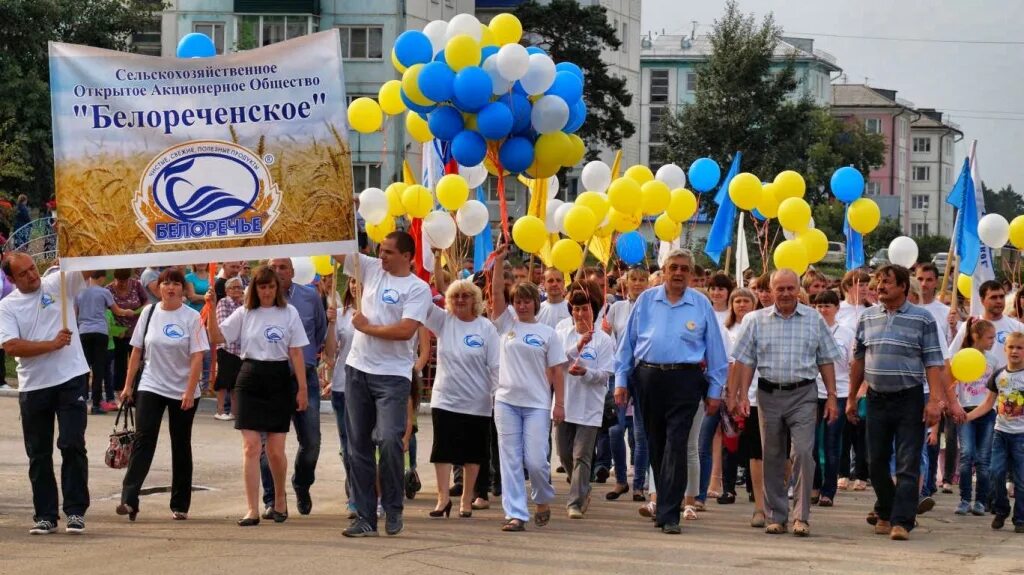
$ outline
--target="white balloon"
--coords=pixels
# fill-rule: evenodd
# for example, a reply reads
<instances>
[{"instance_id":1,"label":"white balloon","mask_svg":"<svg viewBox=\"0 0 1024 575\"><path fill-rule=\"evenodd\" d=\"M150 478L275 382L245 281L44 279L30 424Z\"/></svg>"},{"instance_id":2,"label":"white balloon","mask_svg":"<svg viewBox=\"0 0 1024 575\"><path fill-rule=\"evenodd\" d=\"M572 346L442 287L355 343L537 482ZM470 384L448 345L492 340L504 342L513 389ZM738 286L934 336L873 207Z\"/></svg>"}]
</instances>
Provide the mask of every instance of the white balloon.
<instances>
[{"instance_id":1,"label":"white balloon","mask_svg":"<svg viewBox=\"0 0 1024 575\"><path fill-rule=\"evenodd\" d=\"M552 95L544 95L535 102L531 112L531 122L535 130L540 134L555 132L561 130L567 123L569 116L569 109L567 104L562 98Z\"/></svg>"},{"instance_id":2,"label":"white balloon","mask_svg":"<svg viewBox=\"0 0 1024 575\"><path fill-rule=\"evenodd\" d=\"M665 164L658 169L654 179L661 181L667 185L670 190L686 187L686 176L684 170L680 167L674 164Z\"/></svg>"},{"instance_id":3,"label":"white balloon","mask_svg":"<svg viewBox=\"0 0 1024 575\"><path fill-rule=\"evenodd\" d=\"M502 95L507 93L511 87L512 82L506 79L502 76L498 67L497 57L490 57L485 60L481 66L484 71L487 72L492 82L492 95Z\"/></svg>"},{"instance_id":4,"label":"white balloon","mask_svg":"<svg viewBox=\"0 0 1024 575\"><path fill-rule=\"evenodd\" d=\"M293 275L292 282L301 285L307 285L313 282L316 274L314 265L310 257L292 257L291 260L293 268Z\"/></svg>"},{"instance_id":5,"label":"white balloon","mask_svg":"<svg viewBox=\"0 0 1024 575\"><path fill-rule=\"evenodd\" d=\"M484 183L488 174L486 167L482 164L470 167L459 165L458 172L466 181L470 189L475 189Z\"/></svg>"},{"instance_id":6,"label":"white balloon","mask_svg":"<svg viewBox=\"0 0 1024 575\"><path fill-rule=\"evenodd\" d=\"M557 233L561 230L557 218L557 211L564 203L563 201L556 199L551 199L547 202L545 223L548 233Z\"/></svg>"},{"instance_id":7,"label":"white balloon","mask_svg":"<svg viewBox=\"0 0 1024 575\"><path fill-rule=\"evenodd\" d=\"M457 212L456 217L456 221L460 230L467 236L477 236L486 226L489 219L489 212L486 206L478 200L470 199Z\"/></svg>"},{"instance_id":8,"label":"white balloon","mask_svg":"<svg viewBox=\"0 0 1024 575\"><path fill-rule=\"evenodd\" d=\"M464 13L456 15L447 25L446 36L446 41L458 35L463 34L471 36L475 41L479 43L482 37L482 31L481 24L477 18L471 14Z\"/></svg>"},{"instance_id":9,"label":"white balloon","mask_svg":"<svg viewBox=\"0 0 1024 575\"><path fill-rule=\"evenodd\" d=\"M564 235L568 235L564 228L564 221L567 213L574 207L574 203L570 202L565 202L555 210L555 222L559 231Z\"/></svg>"},{"instance_id":10,"label":"white balloon","mask_svg":"<svg viewBox=\"0 0 1024 575\"><path fill-rule=\"evenodd\" d=\"M783 235L786 240L791 240L796 238L797 234L788 230L783 229ZM815 229L815 223L813 217L809 220L808 229Z\"/></svg>"},{"instance_id":11,"label":"white balloon","mask_svg":"<svg viewBox=\"0 0 1024 575\"><path fill-rule=\"evenodd\" d=\"M587 163L584 167L581 174L581 181L585 191L593 191L603 193L607 190L611 182L611 171L609 166L602 161L596 160Z\"/></svg>"},{"instance_id":12,"label":"white balloon","mask_svg":"<svg viewBox=\"0 0 1024 575\"><path fill-rule=\"evenodd\" d=\"M528 71L530 55L522 45L516 44L506 44L500 48L498 52L495 56L497 68L501 76L510 82L518 80Z\"/></svg>"},{"instance_id":13,"label":"white balloon","mask_svg":"<svg viewBox=\"0 0 1024 575\"><path fill-rule=\"evenodd\" d=\"M914 239L906 236L900 236L892 240L888 248L888 258L891 263L908 268L914 265L917 261L919 253L919 249Z\"/></svg>"},{"instance_id":14,"label":"white balloon","mask_svg":"<svg viewBox=\"0 0 1024 575\"><path fill-rule=\"evenodd\" d=\"M994 249L999 249L1005 246L1009 238L1009 223L1004 217L998 214L992 213L982 217L978 224L978 234L982 242L987 246Z\"/></svg>"},{"instance_id":15,"label":"white balloon","mask_svg":"<svg viewBox=\"0 0 1024 575\"><path fill-rule=\"evenodd\" d=\"M444 49L446 41L448 22L444 20L435 20L430 22L424 27L423 32L431 41L433 52L435 55Z\"/></svg>"},{"instance_id":16,"label":"white balloon","mask_svg":"<svg viewBox=\"0 0 1024 575\"><path fill-rule=\"evenodd\" d=\"M530 95L538 95L543 93L550 88L554 80L556 69L555 65L551 58L545 54L533 54L529 56L529 62L527 70L520 80L521 87Z\"/></svg>"},{"instance_id":17,"label":"white balloon","mask_svg":"<svg viewBox=\"0 0 1024 575\"><path fill-rule=\"evenodd\" d=\"M359 194L359 205L358 212L368 224L376 225L383 221L388 214L388 201L385 193L380 188L368 188Z\"/></svg>"},{"instance_id":18,"label":"white balloon","mask_svg":"<svg viewBox=\"0 0 1024 575\"><path fill-rule=\"evenodd\" d=\"M426 216L423 221L422 228L423 233L428 243L433 247L439 249L445 249L449 247L454 243L456 236L456 225L453 219L447 212L439 211L433 211Z\"/></svg>"},{"instance_id":19,"label":"white balloon","mask_svg":"<svg viewBox=\"0 0 1024 575\"><path fill-rule=\"evenodd\" d=\"M547 185L548 199L549 201L555 198L559 191L560 187L560 183L558 179L557 175L553 175L548 178Z\"/></svg>"}]
</instances>

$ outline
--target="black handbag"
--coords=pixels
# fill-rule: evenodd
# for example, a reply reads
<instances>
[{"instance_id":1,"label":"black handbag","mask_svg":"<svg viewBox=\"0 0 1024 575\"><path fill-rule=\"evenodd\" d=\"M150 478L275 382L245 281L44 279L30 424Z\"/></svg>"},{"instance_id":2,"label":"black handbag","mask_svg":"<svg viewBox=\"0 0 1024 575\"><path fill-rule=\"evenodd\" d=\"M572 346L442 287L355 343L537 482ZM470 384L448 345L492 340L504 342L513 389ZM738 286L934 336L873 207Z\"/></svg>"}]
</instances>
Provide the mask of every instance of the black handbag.
<instances>
[{"instance_id":1,"label":"black handbag","mask_svg":"<svg viewBox=\"0 0 1024 575\"><path fill-rule=\"evenodd\" d=\"M602 415L601 429L606 430L618 424L619 423L618 412L618 407L615 402L613 390L609 390L606 394L604 404Z\"/></svg>"}]
</instances>

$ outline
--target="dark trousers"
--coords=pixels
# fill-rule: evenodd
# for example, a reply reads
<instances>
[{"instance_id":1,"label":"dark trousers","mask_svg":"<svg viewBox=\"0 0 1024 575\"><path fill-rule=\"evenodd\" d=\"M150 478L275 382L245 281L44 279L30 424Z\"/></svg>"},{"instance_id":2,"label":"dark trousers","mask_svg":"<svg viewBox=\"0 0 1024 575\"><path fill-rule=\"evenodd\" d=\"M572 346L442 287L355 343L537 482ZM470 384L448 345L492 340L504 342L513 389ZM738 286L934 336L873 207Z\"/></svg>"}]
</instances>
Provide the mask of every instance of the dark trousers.
<instances>
[{"instance_id":1,"label":"dark trousers","mask_svg":"<svg viewBox=\"0 0 1024 575\"><path fill-rule=\"evenodd\" d=\"M132 452L123 482L121 502L139 510L139 495L152 463L165 409L168 415L172 462L172 480L170 506L171 511L188 512L190 507L193 469L191 438L194 417L198 407L198 400L190 410L181 410L181 398L172 399L147 391L138 391L135 398L136 420L136 434Z\"/></svg>"},{"instance_id":2,"label":"dark trousers","mask_svg":"<svg viewBox=\"0 0 1024 575\"><path fill-rule=\"evenodd\" d=\"M918 386L896 392L884 393L868 390L867 438L870 476L877 499L876 510L880 520L890 521L893 526L901 526L909 531L913 529L917 510L922 447L926 427L922 420L925 398L922 386ZM889 462L895 445L896 459L896 484L890 474Z\"/></svg>"},{"instance_id":3,"label":"dark trousers","mask_svg":"<svg viewBox=\"0 0 1024 575\"><path fill-rule=\"evenodd\" d=\"M127 366L131 350L130 339L127 337L122 338L114 337L114 376L113 385L114 389L118 394L123 389L127 373Z\"/></svg>"},{"instance_id":4,"label":"dark trousers","mask_svg":"<svg viewBox=\"0 0 1024 575\"><path fill-rule=\"evenodd\" d=\"M292 417L292 421L299 447L296 453L292 478L292 485L296 493L308 493L315 480L315 469L318 461L321 444L320 413L320 391L316 366L305 366L306 375L308 406L305 412L295 412ZM275 499L274 483L265 449L265 438L260 460L263 491L263 501L267 507L273 507ZM291 379L293 391L297 393L298 383L293 373Z\"/></svg>"},{"instance_id":5,"label":"dark trousers","mask_svg":"<svg viewBox=\"0 0 1024 575\"><path fill-rule=\"evenodd\" d=\"M649 447L655 482L658 491L656 523L662 525L679 523L680 511L687 483L688 441L691 425L707 386L703 373L696 367L682 370L666 371L638 366L635 371L634 386L637 402L640 407Z\"/></svg>"},{"instance_id":6,"label":"dark trousers","mask_svg":"<svg viewBox=\"0 0 1024 575\"><path fill-rule=\"evenodd\" d=\"M815 439L814 457L815 461L814 488L820 490L820 496L835 499L837 491L840 453L842 441L842 436L846 421L845 410L847 398L837 398L837 406L839 415L834 422L830 423L824 420L824 413L825 399L818 399L817 424Z\"/></svg>"},{"instance_id":7,"label":"dark trousers","mask_svg":"<svg viewBox=\"0 0 1024 575\"><path fill-rule=\"evenodd\" d=\"M84 354L92 376L91 386L92 394L92 406L99 408L103 395L107 367L106 358L108 343L108 335L100 333L82 333L80 338Z\"/></svg>"},{"instance_id":8,"label":"dark trousers","mask_svg":"<svg viewBox=\"0 0 1024 575\"><path fill-rule=\"evenodd\" d=\"M56 523L58 516L58 491L53 468L54 422L56 418L58 433L56 444L61 453L61 488L64 497L63 508L65 515L84 515L89 505L88 476L88 462L84 435L87 421L86 396L87 379L84 374L57 386L19 393L19 403L25 447L29 462L29 477L32 489L35 521L46 520Z\"/></svg>"}]
</instances>

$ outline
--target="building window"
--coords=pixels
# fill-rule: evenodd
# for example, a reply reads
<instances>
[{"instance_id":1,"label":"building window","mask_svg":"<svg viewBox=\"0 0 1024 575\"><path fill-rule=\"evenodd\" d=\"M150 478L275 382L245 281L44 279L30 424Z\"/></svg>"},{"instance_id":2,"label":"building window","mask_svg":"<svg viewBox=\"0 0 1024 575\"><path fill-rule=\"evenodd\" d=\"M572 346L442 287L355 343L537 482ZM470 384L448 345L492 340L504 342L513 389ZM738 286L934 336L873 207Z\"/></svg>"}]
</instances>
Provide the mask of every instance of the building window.
<instances>
[{"instance_id":1,"label":"building window","mask_svg":"<svg viewBox=\"0 0 1024 575\"><path fill-rule=\"evenodd\" d=\"M901 175L905 175L907 158L905 149L898 149L898 170Z\"/></svg>"},{"instance_id":2,"label":"building window","mask_svg":"<svg viewBox=\"0 0 1024 575\"><path fill-rule=\"evenodd\" d=\"M669 70L650 70L649 102L654 103L664 103L668 102L669 94Z\"/></svg>"},{"instance_id":3,"label":"building window","mask_svg":"<svg viewBox=\"0 0 1024 575\"><path fill-rule=\"evenodd\" d=\"M914 166L912 169L912 180L920 182L926 182L930 181L930 166Z\"/></svg>"},{"instance_id":4,"label":"building window","mask_svg":"<svg viewBox=\"0 0 1024 575\"><path fill-rule=\"evenodd\" d=\"M241 15L238 24L238 33L236 44L236 50L245 50L268 45L306 35L311 31L317 31L319 25L318 18L305 15Z\"/></svg>"},{"instance_id":5,"label":"building window","mask_svg":"<svg viewBox=\"0 0 1024 575\"><path fill-rule=\"evenodd\" d=\"M667 146L661 145L650 145L648 148L648 163L655 172L657 168L667 162L665 151Z\"/></svg>"},{"instance_id":6,"label":"building window","mask_svg":"<svg viewBox=\"0 0 1024 575\"><path fill-rule=\"evenodd\" d=\"M364 97L368 98L375 99L379 96L377 94L363 93L346 93L346 106L350 105L355 100Z\"/></svg>"},{"instance_id":7,"label":"building window","mask_svg":"<svg viewBox=\"0 0 1024 575\"><path fill-rule=\"evenodd\" d=\"M911 223L911 236L916 237L921 237L929 235L929 223Z\"/></svg>"},{"instance_id":8,"label":"building window","mask_svg":"<svg viewBox=\"0 0 1024 575\"><path fill-rule=\"evenodd\" d=\"M928 210L930 197L928 195L920 194L914 194L912 197L912 209L919 210Z\"/></svg>"},{"instance_id":9,"label":"building window","mask_svg":"<svg viewBox=\"0 0 1024 575\"><path fill-rule=\"evenodd\" d=\"M865 194L869 196L876 196L880 195L881 191L881 186L879 182L874 182L870 181L865 184Z\"/></svg>"},{"instance_id":10,"label":"building window","mask_svg":"<svg viewBox=\"0 0 1024 575\"><path fill-rule=\"evenodd\" d=\"M931 138L927 138L915 137L913 140L913 152L931 152Z\"/></svg>"},{"instance_id":11,"label":"building window","mask_svg":"<svg viewBox=\"0 0 1024 575\"><path fill-rule=\"evenodd\" d=\"M621 46L621 50L623 54L628 54L629 50L629 45L628 26L628 22L622 22Z\"/></svg>"},{"instance_id":12,"label":"building window","mask_svg":"<svg viewBox=\"0 0 1024 575\"><path fill-rule=\"evenodd\" d=\"M648 139L650 143L664 143L664 121L668 112L668 108L661 106L652 106L649 111L650 113L650 133Z\"/></svg>"},{"instance_id":13,"label":"building window","mask_svg":"<svg viewBox=\"0 0 1024 575\"><path fill-rule=\"evenodd\" d=\"M132 45L136 53L154 56L161 56L162 17L157 14L147 20L142 29L132 35Z\"/></svg>"},{"instance_id":14,"label":"building window","mask_svg":"<svg viewBox=\"0 0 1024 575\"><path fill-rule=\"evenodd\" d=\"M697 73L693 72L689 72L686 76L686 91L691 93L697 91L697 84L698 80Z\"/></svg>"},{"instance_id":15,"label":"building window","mask_svg":"<svg viewBox=\"0 0 1024 575\"><path fill-rule=\"evenodd\" d=\"M951 167L943 167L943 185L947 185L952 183L951 171Z\"/></svg>"},{"instance_id":16,"label":"building window","mask_svg":"<svg viewBox=\"0 0 1024 575\"><path fill-rule=\"evenodd\" d=\"M947 157L952 156L953 152L953 141L950 139L945 139L944 142L945 154Z\"/></svg>"},{"instance_id":17,"label":"building window","mask_svg":"<svg viewBox=\"0 0 1024 575\"><path fill-rule=\"evenodd\" d=\"M345 60L381 60L383 56L383 27L339 27L341 38L342 55Z\"/></svg>"},{"instance_id":18,"label":"building window","mask_svg":"<svg viewBox=\"0 0 1024 575\"><path fill-rule=\"evenodd\" d=\"M488 177L486 181L486 190L488 202L498 203L500 200L498 192L498 179L495 177ZM511 176L505 176L505 195L507 203L512 203L516 201L516 190L518 183L515 177Z\"/></svg>"},{"instance_id":19,"label":"building window","mask_svg":"<svg viewBox=\"0 0 1024 575\"><path fill-rule=\"evenodd\" d=\"M881 119L875 118L866 118L865 121L865 131L869 134L880 134L882 130Z\"/></svg>"},{"instance_id":20,"label":"building window","mask_svg":"<svg viewBox=\"0 0 1024 575\"><path fill-rule=\"evenodd\" d=\"M193 32L204 34L212 40L215 46L216 54L223 54L225 38L224 33L224 22L197 22L193 24Z\"/></svg>"},{"instance_id":21,"label":"building window","mask_svg":"<svg viewBox=\"0 0 1024 575\"><path fill-rule=\"evenodd\" d=\"M381 188L381 163L362 163L352 162L354 193L359 193L370 187Z\"/></svg>"}]
</instances>

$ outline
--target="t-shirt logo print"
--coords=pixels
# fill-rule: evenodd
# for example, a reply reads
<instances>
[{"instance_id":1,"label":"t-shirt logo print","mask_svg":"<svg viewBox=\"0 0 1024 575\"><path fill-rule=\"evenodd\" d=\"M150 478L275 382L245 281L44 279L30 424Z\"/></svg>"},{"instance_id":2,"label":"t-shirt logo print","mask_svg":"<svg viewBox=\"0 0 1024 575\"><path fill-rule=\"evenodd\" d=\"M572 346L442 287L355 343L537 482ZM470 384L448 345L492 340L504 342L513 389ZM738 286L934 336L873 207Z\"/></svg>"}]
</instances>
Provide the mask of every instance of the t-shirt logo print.
<instances>
[{"instance_id":1,"label":"t-shirt logo print","mask_svg":"<svg viewBox=\"0 0 1024 575\"><path fill-rule=\"evenodd\" d=\"M389 288L383 290L381 294L381 302L388 304L399 304L399 292L394 289Z\"/></svg>"},{"instance_id":2,"label":"t-shirt logo print","mask_svg":"<svg viewBox=\"0 0 1024 575\"><path fill-rule=\"evenodd\" d=\"M484 339L480 335L476 334L469 334L464 337L464 343L467 347L474 348L480 348L484 346Z\"/></svg>"},{"instance_id":3,"label":"t-shirt logo print","mask_svg":"<svg viewBox=\"0 0 1024 575\"><path fill-rule=\"evenodd\" d=\"M535 347L543 347L545 344L545 340L540 336L536 334L528 333L523 336L523 342L528 345Z\"/></svg>"},{"instance_id":4,"label":"t-shirt logo print","mask_svg":"<svg viewBox=\"0 0 1024 575\"><path fill-rule=\"evenodd\" d=\"M171 323L172 324L166 324L163 328L163 332L165 336L171 339L180 339L186 337L186 332L184 328L180 325Z\"/></svg>"},{"instance_id":5,"label":"t-shirt logo print","mask_svg":"<svg viewBox=\"0 0 1024 575\"><path fill-rule=\"evenodd\" d=\"M275 343L283 341L284 337L284 329L278 326L268 326L264 332L265 337L268 342Z\"/></svg>"},{"instance_id":6,"label":"t-shirt logo print","mask_svg":"<svg viewBox=\"0 0 1024 575\"><path fill-rule=\"evenodd\" d=\"M582 359L591 360L596 360L597 357L593 349L592 350L589 346L585 346L580 356Z\"/></svg>"},{"instance_id":7,"label":"t-shirt logo print","mask_svg":"<svg viewBox=\"0 0 1024 575\"><path fill-rule=\"evenodd\" d=\"M40 299L40 304L42 309L45 309L54 303L55 303L55 299L51 295L47 293L43 293Z\"/></svg>"}]
</instances>

